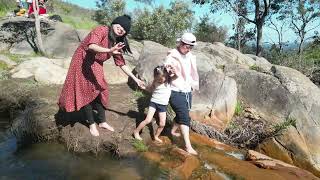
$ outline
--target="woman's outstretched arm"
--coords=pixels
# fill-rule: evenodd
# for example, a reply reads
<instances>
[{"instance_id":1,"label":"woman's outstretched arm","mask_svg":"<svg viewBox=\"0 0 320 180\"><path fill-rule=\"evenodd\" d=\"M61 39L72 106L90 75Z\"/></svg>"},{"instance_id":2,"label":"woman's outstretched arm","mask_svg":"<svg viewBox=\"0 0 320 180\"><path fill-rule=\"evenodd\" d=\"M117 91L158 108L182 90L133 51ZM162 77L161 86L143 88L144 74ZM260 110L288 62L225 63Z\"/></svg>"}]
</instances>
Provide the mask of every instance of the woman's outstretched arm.
<instances>
[{"instance_id":1,"label":"woman's outstretched arm","mask_svg":"<svg viewBox=\"0 0 320 180\"><path fill-rule=\"evenodd\" d=\"M120 67L123 71L123 72L133 79L141 89L145 89L146 87L144 82L136 77L133 73L132 74L131 68L130 68L126 65L121 66Z\"/></svg>"}]
</instances>

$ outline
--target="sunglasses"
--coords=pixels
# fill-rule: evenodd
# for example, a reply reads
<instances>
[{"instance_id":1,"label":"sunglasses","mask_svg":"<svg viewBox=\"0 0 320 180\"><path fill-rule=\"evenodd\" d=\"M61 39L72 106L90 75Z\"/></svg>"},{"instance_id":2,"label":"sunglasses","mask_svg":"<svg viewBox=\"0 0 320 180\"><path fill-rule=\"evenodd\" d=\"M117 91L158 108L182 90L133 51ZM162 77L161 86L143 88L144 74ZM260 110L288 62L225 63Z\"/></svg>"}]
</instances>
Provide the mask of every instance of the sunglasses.
<instances>
[{"instance_id":1,"label":"sunglasses","mask_svg":"<svg viewBox=\"0 0 320 180\"><path fill-rule=\"evenodd\" d=\"M190 50L193 49L194 46L193 45L185 44L184 42L184 46L185 48Z\"/></svg>"}]
</instances>

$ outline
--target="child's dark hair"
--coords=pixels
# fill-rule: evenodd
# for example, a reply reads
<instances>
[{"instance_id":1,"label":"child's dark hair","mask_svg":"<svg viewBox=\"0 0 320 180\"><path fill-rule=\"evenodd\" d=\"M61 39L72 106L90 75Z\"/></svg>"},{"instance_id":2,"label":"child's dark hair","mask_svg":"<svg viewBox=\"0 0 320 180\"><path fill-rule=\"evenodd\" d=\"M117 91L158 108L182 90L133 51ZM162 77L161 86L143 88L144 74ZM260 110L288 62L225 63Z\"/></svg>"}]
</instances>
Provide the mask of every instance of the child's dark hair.
<instances>
[{"instance_id":1,"label":"child's dark hair","mask_svg":"<svg viewBox=\"0 0 320 180\"><path fill-rule=\"evenodd\" d=\"M161 65L154 68L154 79L156 79L161 76L164 76L166 79L165 83L166 83L170 84L172 80L172 78L171 78L169 73L164 65Z\"/></svg>"}]
</instances>

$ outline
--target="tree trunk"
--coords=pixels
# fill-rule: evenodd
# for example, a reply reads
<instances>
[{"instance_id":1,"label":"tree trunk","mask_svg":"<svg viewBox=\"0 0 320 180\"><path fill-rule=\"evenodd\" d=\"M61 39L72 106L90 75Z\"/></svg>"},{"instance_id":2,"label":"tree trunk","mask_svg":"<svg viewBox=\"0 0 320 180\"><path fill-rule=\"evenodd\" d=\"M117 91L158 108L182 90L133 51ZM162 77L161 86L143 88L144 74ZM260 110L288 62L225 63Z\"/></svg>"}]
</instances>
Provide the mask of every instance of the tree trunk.
<instances>
[{"instance_id":1,"label":"tree trunk","mask_svg":"<svg viewBox=\"0 0 320 180\"><path fill-rule=\"evenodd\" d=\"M257 22L256 26L257 32L256 48L256 55L260 57L262 54L262 39L263 23L261 22Z\"/></svg>"},{"instance_id":2,"label":"tree trunk","mask_svg":"<svg viewBox=\"0 0 320 180\"><path fill-rule=\"evenodd\" d=\"M36 37L37 39L37 47L39 51L40 54L45 55L45 51L43 45L41 34L40 28L41 28L40 24L39 13L39 7L38 0L34 0L33 5L35 20Z\"/></svg>"},{"instance_id":3,"label":"tree trunk","mask_svg":"<svg viewBox=\"0 0 320 180\"><path fill-rule=\"evenodd\" d=\"M301 38L300 41L298 51L298 53L301 57L303 50L304 37L299 37Z\"/></svg>"}]
</instances>

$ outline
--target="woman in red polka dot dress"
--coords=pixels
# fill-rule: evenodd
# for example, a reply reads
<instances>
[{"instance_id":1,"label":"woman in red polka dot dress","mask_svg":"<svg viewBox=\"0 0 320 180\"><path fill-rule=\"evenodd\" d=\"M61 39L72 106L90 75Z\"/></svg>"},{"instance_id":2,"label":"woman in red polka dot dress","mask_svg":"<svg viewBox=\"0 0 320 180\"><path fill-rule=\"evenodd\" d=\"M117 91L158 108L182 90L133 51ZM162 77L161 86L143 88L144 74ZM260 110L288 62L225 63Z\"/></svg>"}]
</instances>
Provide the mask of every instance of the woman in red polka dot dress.
<instances>
[{"instance_id":1,"label":"woman in red polka dot dress","mask_svg":"<svg viewBox=\"0 0 320 180\"><path fill-rule=\"evenodd\" d=\"M81 43L73 55L66 79L58 103L59 107L67 112L79 111L81 108L84 111L89 124L90 133L94 136L100 136L94 120L94 114L93 109L97 110L98 113L99 127L112 131L115 130L105 121L105 110L107 106L109 93L107 83L104 77L103 66L103 62L107 60L112 56L116 65L118 66L137 83L139 87L144 88L144 83L133 75L129 67L125 63L122 52L131 52L126 36L129 33L131 25L131 20L130 16L124 15L125 16L120 16L114 19L110 27L106 26L99 26L90 32Z\"/></svg>"}]
</instances>

